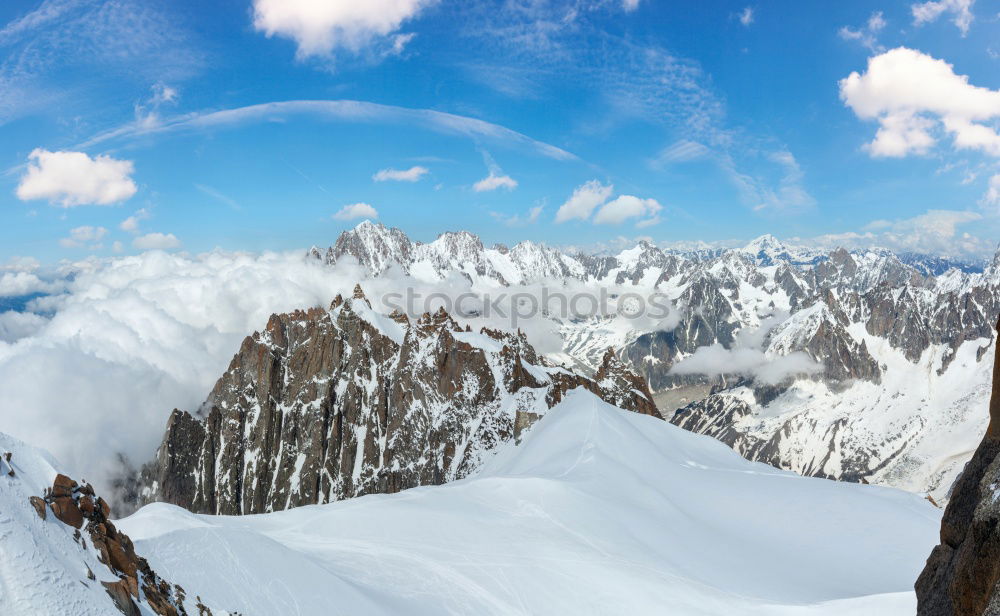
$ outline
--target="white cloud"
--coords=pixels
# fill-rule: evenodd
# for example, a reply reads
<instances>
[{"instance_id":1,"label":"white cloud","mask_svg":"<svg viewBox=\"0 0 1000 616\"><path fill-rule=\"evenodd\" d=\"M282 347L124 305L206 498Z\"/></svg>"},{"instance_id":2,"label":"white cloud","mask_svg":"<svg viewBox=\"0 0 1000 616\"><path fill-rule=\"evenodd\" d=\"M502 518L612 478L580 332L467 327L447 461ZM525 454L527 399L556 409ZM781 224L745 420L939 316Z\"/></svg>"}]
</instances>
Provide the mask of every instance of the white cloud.
<instances>
[{"instance_id":1,"label":"white cloud","mask_svg":"<svg viewBox=\"0 0 1000 616\"><path fill-rule=\"evenodd\" d=\"M629 195L622 195L606 203L598 210L593 220L594 224L619 224L631 218L647 218L636 226L643 227L659 222L657 215L663 207L654 199L643 199Z\"/></svg>"},{"instance_id":2,"label":"white cloud","mask_svg":"<svg viewBox=\"0 0 1000 616\"><path fill-rule=\"evenodd\" d=\"M887 248L898 253L910 252L968 259L979 259L993 254L996 248L994 243L973 235L960 229L984 218L981 213L971 211L949 210L929 210L923 214L908 219L872 221L859 232L849 232L823 235L808 240L810 244L827 248L843 247L849 249L861 249L875 247Z\"/></svg>"},{"instance_id":3,"label":"white cloud","mask_svg":"<svg viewBox=\"0 0 1000 616\"><path fill-rule=\"evenodd\" d=\"M576 188L567 201L561 205L556 214L555 223L561 223L575 219L588 220L595 208L604 203L609 199L613 191L613 185L603 185L597 180L591 180Z\"/></svg>"},{"instance_id":4,"label":"white cloud","mask_svg":"<svg viewBox=\"0 0 1000 616\"><path fill-rule=\"evenodd\" d=\"M75 248L90 244L89 248L94 249L98 249L102 247L99 243L108 233L108 229L103 227L85 226L82 226L71 229L69 237L60 239L59 241L60 245L66 248Z\"/></svg>"},{"instance_id":5,"label":"white cloud","mask_svg":"<svg viewBox=\"0 0 1000 616\"><path fill-rule=\"evenodd\" d=\"M914 24L918 26L935 21L943 14L948 13L953 16L952 22L961 32L963 37L967 34L974 17L971 12L971 8L976 0L943 0L935 1L930 1L911 5L911 10L914 20Z\"/></svg>"},{"instance_id":6,"label":"white cloud","mask_svg":"<svg viewBox=\"0 0 1000 616\"><path fill-rule=\"evenodd\" d=\"M989 180L987 191L984 195L980 203L985 208L990 208L993 213L1000 213L1000 174L994 174Z\"/></svg>"},{"instance_id":7,"label":"white cloud","mask_svg":"<svg viewBox=\"0 0 1000 616\"><path fill-rule=\"evenodd\" d=\"M378 212L374 207L366 203L357 203L346 205L333 215L332 217L337 220L347 221L360 218L374 219L378 218Z\"/></svg>"},{"instance_id":8,"label":"white cloud","mask_svg":"<svg viewBox=\"0 0 1000 616\"><path fill-rule=\"evenodd\" d=\"M497 212L490 212L491 216L495 219L510 227L522 226L536 223L544 209L544 205L536 205L528 210L526 214L505 215Z\"/></svg>"},{"instance_id":9,"label":"white cloud","mask_svg":"<svg viewBox=\"0 0 1000 616\"><path fill-rule=\"evenodd\" d=\"M196 189L214 199L228 206L234 210L238 211L242 209L241 205L234 199L210 186L195 183L194 185Z\"/></svg>"},{"instance_id":10,"label":"white cloud","mask_svg":"<svg viewBox=\"0 0 1000 616\"><path fill-rule=\"evenodd\" d=\"M13 256L4 263L0 264L0 271L31 272L40 268L41 264L38 258L21 256Z\"/></svg>"},{"instance_id":11,"label":"white cloud","mask_svg":"<svg viewBox=\"0 0 1000 616\"><path fill-rule=\"evenodd\" d=\"M51 293L60 289L61 285L51 282L43 280L35 274L24 271L17 271L13 272L6 272L0 275L0 297L15 297L29 295L37 293Z\"/></svg>"},{"instance_id":12,"label":"white cloud","mask_svg":"<svg viewBox=\"0 0 1000 616\"><path fill-rule=\"evenodd\" d=\"M371 177L375 182L393 181L397 181L416 182L429 172L428 168L421 166L414 166L405 170L400 170L388 168L380 170Z\"/></svg>"},{"instance_id":13,"label":"white cloud","mask_svg":"<svg viewBox=\"0 0 1000 616\"><path fill-rule=\"evenodd\" d=\"M5 343L12 343L18 340L35 334L47 323L47 319L41 316L28 312L7 311L0 313L0 342Z\"/></svg>"},{"instance_id":14,"label":"white cloud","mask_svg":"<svg viewBox=\"0 0 1000 616\"><path fill-rule=\"evenodd\" d=\"M815 200L803 185L804 174L795 158L787 149L767 154L766 159L777 168L776 180L772 182L740 172L736 169L735 164L729 157L722 157L719 162L721 168L727 173L739 192L742 200L756 211L763 212L797 213L815 206Z\"/></svg>"},{"instance_id":15,"label":"white cloud","mask_svg":"<svg viewBox=\"0 0 1000 616\"><path fill-rule=\"evenodd\" d=\"M177 237L170 233L165 234L157 232L153 232L135 238L132 242L133 247L140 250L167 250L179 247L181 243Z\"/></svg>"},{"instance_id":16,"label":"white cloud","mask_svg":"<svg viewBox=\"0 0 1000 616\"><path fill-rule=\"evenodd\" d=\"M518 182L507 175L498 175L490 172L488 176L476 182L473 186L473 190L477 192L484 192L493 191L502 188L512 190L518 186Z\"/></svg>"},{"instance_id":17,"label":"white cloud","mask_svg":"<svg viewBox=\"0 0 1000 616\"><path fill-rule=\"evenodd\" d=\"M745 348L726 349L717 343L712 345L700 347L691 355L678 362L670 371L674 374L701 374L710 376L733 375L751 376L766 384L777 384L790 376L813 373L822 370L821 366L805 353L795 352L787 355L769 356L757 349Z\"/></svg>"},{"instance_id":18,"label":"white cloud","mask_svg":"<svg viewBox=\"0 0 1000 616\"><path fill-rule=\"evenodd\" d=\"M878 43L877 36L885 26L886 22L881 11L877 11L871 15L864 26L858 29L854 29L848 26L844 26L838 31L838 35L845 40L853 40L857 41L865 47L874 52L880 52L885 49Z\"/></svg>"},{"instance_id":19,"label":"white cloud","mask_svg":"<svg viewBox=\"0 0 1000 616\"><path fill-rule=\"evenodd\" d=\"M625 12L629 12L633 11L639 7L640 0L622 0L622 6Z\"/></svg>"},{"instance_id":20,"label":"white cloud","mask_svg":"<svg viewBox=\"0 0 1000 616\"><path fill-rule=\"evenodd\" d=\"M740 13L738 18L741 24L746 27L750 26L754 20L754 10L751 6L746 6Z\"/></svg>"},{"instance_id":21,"label":"white cloud","mask_svg":"<svg viewBox=\"0 0 1000 616\"><path fill-rule=\"evenodd\" d=\"M693 354L683 359L671 368L671 374L701 374L709 376L738 375L752 377L766 384L778 384L790 376L815 373L822 370L822 365L807 354L799 351L781 355L761 351L766 345L769 332L787 319L788 314L779 314L763 320L760 327L755 329L744 329L737 332L732 348L727 349L718 343L697 348Z\"/></svg>"},{"instance_id":22,"label":"white cloud","mask_svg":"<svg viewBox=\"0 0 1000 616\"><path fill-rule=\"evenodd\" d=\"M658 167L676 163L686 162L703 158L710 154L710 149L700 143L690 140L682 139L664 148L652 162L654 167Z\"/></svg>"},{"instance_id":23,"label":"white cloud","mask_svg":"<svg viewBox=\"0 0 1000 616\"><path fill-rule=\"evenodd\" d=\"M926 153L936 142L934 131L939 129L951 135L954 148L979 150L1000 157L1000 135L994 127L984 123L1000 117L1000 91L971 85L967 76L956 74L950 64L915 50L900 47L870 58L865 74L854 72L839 83L841 98L859 118L878 120L880 126L873 141L866 146L872 156L902 157L912 153Z\"/></svg>"},{"instance_id":24,"label":"white cloud","mask_svg":"<svg viewBox=\"0 0 1000 616\"><path fill-rule=\"evenodd\" d=\"M16 190L17 197L22 200L45 199L67 208L82 205L109 205L129 199L138 189L131 178L134 169L132 161L117 160L103 154L93 158L82 152L63 151L53 152L36 148L29 156L29 164Z\"/></svg>"},{"instance_id":25,"label":"white cloud","mask_svg":"<svg viewBox=\"0 0 1000 616\"><path fill-rule=\"evenodd\" d=\"M380 123L420 127L444 134L464 136L479 143L485 141L523 147L555 160L579 160L574 154L550 144L538 141L505 127L474 118L428 109L415 109L355 100L294 100L264 103L242 107L204 112L196 112L165 118L153 126L145 126L134 122L94 136L79 147L87 147L112 140L121 140L182 131L199 131L212 128L238 126L246 123L283 120L291 115L309 115L331 120L362 123Z\"/></svg>"},{"instance_id":26,"label":"white cloud","mask_svg":"<svg viewBox=\"0 0 1000 616\"><path fill-rule=\"evenodd\" d=\"M137 233L140 225L140 221L147 219L152 215L144 208L139 210L138 210L133 214L120 223L119 228L124 231L131 233Z\"/></svg>"},{"instance_id":27,"label":"white cloud","mask_svg":"<svg viewBox=\"0 0 1000 616\"><path fill-rule=\"evenodd\" d=\"M431 4L434 0L326 0L253 0L254 27L269 37L277 35L293 39L298 45L297 56L301 58L330 55L336 48L358 53L376 43L388 44L388 51L398 53L413 35L396 34L401 25Z\"/></svg>"}]
</instances>

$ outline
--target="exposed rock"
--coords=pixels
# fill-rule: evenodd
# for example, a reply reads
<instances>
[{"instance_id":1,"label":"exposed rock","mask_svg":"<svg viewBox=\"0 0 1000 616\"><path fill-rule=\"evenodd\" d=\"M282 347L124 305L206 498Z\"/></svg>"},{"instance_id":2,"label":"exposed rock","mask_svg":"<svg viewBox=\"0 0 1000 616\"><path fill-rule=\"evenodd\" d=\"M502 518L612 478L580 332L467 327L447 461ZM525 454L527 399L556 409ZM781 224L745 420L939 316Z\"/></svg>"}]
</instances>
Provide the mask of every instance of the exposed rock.
<instances>
[{"instance_id":1,"label":"exposed rock","mask_svg":"<svg viewBox=\"0 0 1000 616\"><path fill-rule=\"evenodd\" d=\"M80 485L65 475L59 474L44 499L31 496L30 502L42 519L46 519L45 511L48 504L59 521L75 528L74 539L84 550L88 549L87 543L79 529L84 528L101 563L107 566L109 573L119 577L115 582L101 582L115 605L125 616L138 616L145 612L138 606L145 603L154 614L161 616L188 616L184 604L184 591L180 586L170 584L158 576L145 559L137 555L130 537L117 530L108 517L110 511L105 500L95 496L93 488L88 484ZM199 615L211 616L211 612L198 602ZM94 581L97 575L87 566L87 578Z\"/></svg>"},{"instance_id":2,"label":"exposed rock","mask_svg":"<svg viewBox=\"0 0 1000 616\"><path fill-rule=\"evenodd\" d=\"M42 520L46 520L47 516L47 507L45 501L41 498L33 495L30 499L30 503L37 513Z\"/></svg>"},{"instance_id":3,"label":"exposed rock","mask_svg":"<svg viewBox=\"0 0 1000 616\"><path fill-rule=\"evenodd\" d=\"M1000 614L1000 501L1000 406L1000 348L994 360L993 389L990 405L990 421L985 436L957 481L941 523L940 544L934 548L915 586L918 599L918 615L923 616L974 616Z\"/></svg>"},{"instance_id":4,"label":"exposed rock","mask_svg":"<svg viewBox=\"0 0 1000 616\"><path fill-rule=\"evenodd\" d=\"M622 408L658 416L646 383L609 353L597 381L546 363L522 335L481 328L480 333L466 331L444 309L411 322L403 315L375 315L359 286L351 299L336 298L329 309L318 308L270 317L266 329L247 338L203 406L204 417L174 411L155 461L144 470L147 500L164 500L200 513L227 514L259 513L454 480L475 471L499 444L516 438L570 389L582 386Z\"/></svg>"}]
</instances>

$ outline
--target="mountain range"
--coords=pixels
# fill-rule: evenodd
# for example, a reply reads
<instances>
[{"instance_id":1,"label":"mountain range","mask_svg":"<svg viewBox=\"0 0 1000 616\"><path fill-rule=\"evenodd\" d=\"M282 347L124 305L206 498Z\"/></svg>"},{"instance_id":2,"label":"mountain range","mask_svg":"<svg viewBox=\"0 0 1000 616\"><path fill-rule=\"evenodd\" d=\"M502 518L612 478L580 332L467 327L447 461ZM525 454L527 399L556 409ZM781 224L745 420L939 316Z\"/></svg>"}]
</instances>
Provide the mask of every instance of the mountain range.
<instances>
[{"instance_id":1,"label":"mountain range","mask_svg":"<svg viewBox=\"0 0 1000 616\"><path fill-rule=\"evenodd\" d=\"M596 371L607 348L614 348L620 360L647 380L665 417L676 424L718 438L747 457L808 475L880 483L929 494L944 502L955 477L973 451L983 428L994 337L992 323L1000 308L1000 259L982 267L912 254L898 256L887 249L825 250L785 245L772 236L763 236L738 249L667 251L643 240L615 255L568 252L533 242L487 247L471 232L449 232L428 243L413 242L402 231L366 221L341 235L328 249L311 248L307 256L333 267L345 262L360 264L372 276L402 275L414 284L432 286L459 278L475 292L493 289L529 289L542 284L570 290L609 288L615 296L631 291L665 295L673 315L661 321L633 319L618 313L578 318L544 313L537 318L559 338L558 348L543 349L550 360L588 372Z\"/></svg>"}]
</instances>

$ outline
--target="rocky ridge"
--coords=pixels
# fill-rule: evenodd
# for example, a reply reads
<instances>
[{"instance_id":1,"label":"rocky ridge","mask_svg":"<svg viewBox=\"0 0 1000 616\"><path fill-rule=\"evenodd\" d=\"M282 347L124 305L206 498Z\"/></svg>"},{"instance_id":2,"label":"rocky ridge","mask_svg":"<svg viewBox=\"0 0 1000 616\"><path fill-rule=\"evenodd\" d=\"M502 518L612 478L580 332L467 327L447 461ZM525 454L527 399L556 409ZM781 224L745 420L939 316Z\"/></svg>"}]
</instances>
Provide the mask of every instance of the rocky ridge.
<instances>
[{"instance_id":1,"label":"rocky ridge","mask_svg":"<svg viewBox=\"0 0 1000 616\"><path fill-rule=\"evenodd\" d=\"M462 327L444 310L412 320L401 314L376 314L359 286L351 298L337 297L330 306L272 316L265 329L248 336L197 414L174 410L155 461L143 469L144 501L165 500L199 513L244 514L274 511L375 493L391 493L414 486L444 483L472 474L499 444L515 439L573 388L584 387L619 407L659 417L646 383L608 352L595 380L553 365L538 355L523 334Z\"/></svg>"},{"instance_id":2,"label":"rocky ridge","mask_svg":"<svg viewBox=\"0 0 1000 616\"><path fill-rule=\"evenodd\" d=\"M563 349L548 357L590 373L596 371L610 346L627 366L644 377L655 393L712 388L712 394L679 412L674 422L723 440L751 458L808 474L850 480L863 480L931 493L943 502L959 470L973 450L984 421L975 409L985 406L987 393L978 377L992 365L992 315L1000 311L1000 261L977 265L876 249L859 251L811 249L787 245L766 235L739 249L664 250L645 241L616 254L585 255L525 242L514 247L486 247L470 233L448 233L427 244L411 241L401 231L366 222L347 232L327 251L313 253L332 266L346 258L379 265L369 270L377 277L392 263L418 281L430 284L457 273L468 278L473 288L544 283L569 289L606 287L614 293L659 293L667 298L673 314L662 322L629 320L619 316L578 319L547 315L562 338ZM777 383L763 382L754 371L700 374L675 372L675 365L708 346L738 351L749 337L768 360L799 352L823 367L819 371L791 372ZM949 433L949 451L934 446L935 434ZM669 419L675 408L663 408Z\"/></svg>"},{"instance_id":3,"label":"rocky ridge","mask_svg":"<svg viewBox=\"0 0 1000 616\"><path fill-rule=\"evenodd\" d=\"M941 523L940 542L933 550L915 586L919 616L976 616L1000 614L1000 468L1000 351L998 349L992 379L993 387L989 407L989 423L985 434L971 459L959 477Z\"/></svg>"}]
</instances>

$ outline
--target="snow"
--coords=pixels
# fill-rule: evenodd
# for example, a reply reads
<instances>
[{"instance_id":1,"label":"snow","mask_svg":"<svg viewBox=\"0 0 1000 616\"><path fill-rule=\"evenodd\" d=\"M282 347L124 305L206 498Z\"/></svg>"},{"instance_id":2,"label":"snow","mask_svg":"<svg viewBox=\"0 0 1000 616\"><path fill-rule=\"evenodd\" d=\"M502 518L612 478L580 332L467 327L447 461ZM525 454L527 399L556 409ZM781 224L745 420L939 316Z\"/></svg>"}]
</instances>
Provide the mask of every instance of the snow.
<instances>
[{"instance_id":1,"label":"snow","mask_svg":"<svg viewBox=\"0 0 1000 616\"><path fill-rule=\"evenodd\" d=\"M580 389L550 410L517 445L505 446L476 476L449 484L253 516L199 516L166 504L149 505L119 524L160 574L199 595L209 606L248 614L527 614L660 614L668 604L672 614L911 614L914 610L913 583L936 539L940 512L919 497L892 489L807 478L744 460L723 444L649 417L617 410Z\"/></svg>"},{"instance_id":2,"label":"snow","mask_svg":"<svg viewBox=\"0 0 1000 616\"><path fill-rule=\"evenodd\" d=\"M98 560L92 545L85 549L73 540L73 528L60 523L50 511L45 521L41 520L28 501L31 496L41 496L56 476L58 464L47 453L29 446L0 432L0 453L11 452L15 477L8 476L8 464L0 461L0 604L0 615L71 614L75 616L105 616L119 613L99 582L118 580ZM87 579L88 567L98 579L92 581Z\"/></svg>"}]
</instances>

